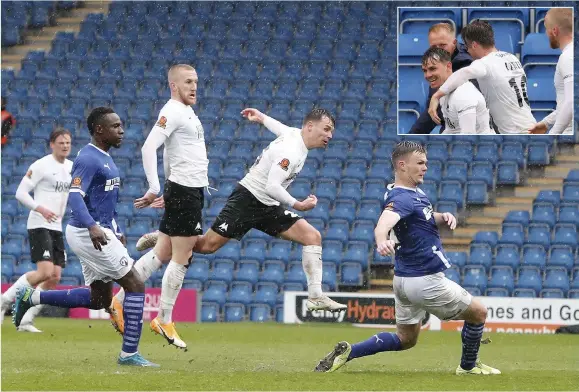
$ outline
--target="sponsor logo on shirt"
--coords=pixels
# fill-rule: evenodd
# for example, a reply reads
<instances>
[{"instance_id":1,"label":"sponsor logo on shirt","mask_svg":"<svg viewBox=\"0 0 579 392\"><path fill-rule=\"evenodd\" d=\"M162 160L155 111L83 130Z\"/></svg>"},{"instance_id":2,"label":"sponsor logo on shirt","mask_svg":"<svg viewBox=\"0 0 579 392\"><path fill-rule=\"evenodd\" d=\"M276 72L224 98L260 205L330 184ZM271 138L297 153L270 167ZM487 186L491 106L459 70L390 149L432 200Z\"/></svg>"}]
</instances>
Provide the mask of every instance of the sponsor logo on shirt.
<instances>
[{"instance_id":1,"label":"sponsor logo on shirt","mask_svg":"<svg viewBox=\"0 0 579 392\"><path fill-rule=\"evenodd\" d=\"M394 202L391 202L387 204L385 208L386 210L393 211L394 209Z\"/></svg>"},{"instance_id":2,"label":"sponsor logo on shirt","mask_svg":"<svg viewBox=\"0 0 579 392\"><path fill-rule=\"evenodd\" d=\"M164 116L161 116L157 122L156 125L164 129L166 128L167 120L168 119Z\"/></svg>"},{"instance_id":3,"label":"sponsor logo on shirt","mask_svg":"<svg viewBox=\"0 0 579 392\"><path fill-rule=\"evenodd\" d=\"M290 161L286 158L283 158L278 164L284 171L288 171L289 165L290 165Z\"/></svg>"},{"instance_id":4,"label":"sponsor logo on shirt","mask_svg":"<svg viewBox=\"0 0 579 392\"><path fill-rule=\"evenodd\" d=\"M72 180L71 187L73 187L80 188L82 181L80 177L76 177Z\"/></svg>"},{"instance_id":5,"label":"sponsor logo on shirt","mask_svg":"<svg viewBox=\"0 0 579 392\"><path fill-rule=\"evenodd\" d=\"M27 177L30 178L32 177L32 170L28 170L26 174Z\"/></svg>"},{"instance_id":6,"label":"sponsor logo on shirt","mask_svg":"<svg viewBox=\"0 0 579 392\"><path fill-rule=\"evenodd\" d=\"M108 179L107 179L104 187L104 191L112 191L115 187L118 188L120 184L120 177L114 177L116 178Z\"/></svg>"}]
</instances>

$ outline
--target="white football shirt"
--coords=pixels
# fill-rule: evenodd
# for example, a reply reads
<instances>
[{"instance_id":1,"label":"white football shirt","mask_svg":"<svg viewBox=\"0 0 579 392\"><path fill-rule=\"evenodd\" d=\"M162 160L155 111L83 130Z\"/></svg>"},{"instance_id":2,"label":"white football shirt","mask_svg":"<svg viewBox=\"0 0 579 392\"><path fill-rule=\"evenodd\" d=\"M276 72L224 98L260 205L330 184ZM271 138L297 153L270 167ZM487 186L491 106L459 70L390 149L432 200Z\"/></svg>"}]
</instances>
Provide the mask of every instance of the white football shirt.
<instances>
[{"instance_id":1,"label":"white football shirt","mask_svg":"<svg viewBox=\"0 0 579 392\"><path fill-rule=\"evenodd\" d=\"M208 186L208 161L204 135L204 129L199 119L191 107L171 98L161 110L157 121L153 129L156 129L166 136L164 157L168 162L170 175L168 179L178 184L189 187L203 187Z\"/></svg>"},{"instance_id":2,"label":"white football shirt","mask_svg":"<svg viewBox=\"0 0 579 392\"><path fill-rule=\"evenodd\" d=\"M440 99L440 103L444 118L445 124L445 129L443 134L494 134L490 129L490 118L484 97L476 87L470 82L466 82L449 94L444 96Z\"/></svg>"},{"instance_id":3,"label":"white football shirt","mask_svg":"<svg viewBox=\"0 0 579 392\"><path fill-rule=\"evenodd\" d=\"M572 124L573 122L573 103L574 99L573 94L573 42L570 42L563 50L558 60L554 77L554 83L556 91L556 103L557 101L556 111L553 112L543 120L549 127L555 124L558 116L565 116L569 118L568 123L562 124L560 126L565 128L556 130L552 129L549 133L558 134L573 134ZM566 100L569 100L570 104L569 106L570 112L565 112L563 105ZM570 92L570 97L566 97L565 88L567 84L567 91Z\"/></svg>"},{"instance_id":4,"label":"white football shirt","mask_svg":"<svg viewBox=\"0 0 579 392\"><path fill-rule=\"evenodd\" d=\"M33 210L30 212L27 223L27 229L45 228L51 230L62 231L62 218L65 213L70 188L71 178L71 173L73 162L67 159L62 163L59 162L50 154L36 161L30 166L26 176L33 188L34 198L34 202L48 209L57 215L56 222L49 222L39 213Z\"/></svg>"},{"instance_id":5,"label":"white football shirt","mask_svg":"<svg viewBox=\"0 0 579 392\"><path fill-rule=\"evenodd\" d=\"M266 186L268 181L268 177L272 168L278 165L288 176L282 181L281 185L285 190L293 182L303 167L308 155L308 150L304 143L300 129L295 128L285 127L284 131L264 149L246 175L239 183L247 189L261 202L266 205L271 206L280 205L279 201L272 198L266 191Z\"/></svg>"}]
</instances>

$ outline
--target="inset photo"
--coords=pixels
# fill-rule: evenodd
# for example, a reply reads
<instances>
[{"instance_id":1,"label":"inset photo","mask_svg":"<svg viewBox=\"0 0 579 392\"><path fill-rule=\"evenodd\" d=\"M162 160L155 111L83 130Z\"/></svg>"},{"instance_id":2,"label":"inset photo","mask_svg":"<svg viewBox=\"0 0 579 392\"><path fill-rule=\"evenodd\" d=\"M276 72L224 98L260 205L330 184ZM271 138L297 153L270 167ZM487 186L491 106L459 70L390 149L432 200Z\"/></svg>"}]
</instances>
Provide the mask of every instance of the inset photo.
<instances>
[{"instance_id":1,"label":"inset photo","mask_svg":"<svg viewBox=\"0 0 579 392\"><path fill-rule=\"evenodd\" d=\"M398 15L398 134L507 135L531 135L536 134L573 135L576 125L573 119L574 98L573 51L573 36L574 14L572 7L540 8L451 8L399 7Z\"/></svg>"}]
</instances>

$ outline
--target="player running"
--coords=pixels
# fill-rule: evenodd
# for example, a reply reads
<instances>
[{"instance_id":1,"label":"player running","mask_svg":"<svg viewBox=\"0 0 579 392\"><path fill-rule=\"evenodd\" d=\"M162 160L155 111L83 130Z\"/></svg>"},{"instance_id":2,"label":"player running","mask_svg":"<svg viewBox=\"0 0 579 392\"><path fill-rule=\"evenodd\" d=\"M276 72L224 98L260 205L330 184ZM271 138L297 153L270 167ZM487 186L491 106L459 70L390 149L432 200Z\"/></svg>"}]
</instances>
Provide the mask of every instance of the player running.
<instances>
[{"instance_id":1,"label":"player running","mask_svg":"<svg viewBox=\"0 0 579 392\"><path fill-rule=\"evenodd\" d=\"M487 308L456 283L446 278L443 271L451 266L445 256L437 226L446 225L453 231L457 225L453 214L433 212L432 206L425 194L418 186L423 183L427 168L426 149L416 142L404 141L397 145L392 154L392 161L395 171L395 185L386 193L385 208L374 231L378 252L383 256L395 255L395 274L393 283L395 296L396 332L381 332L365 341L352 345L344 341L337 344L333 351L320 361L314 370L320 372L334 372L350 360L386 351L398 351L410 349L416 345L422 321L427 311L444 320L465 320L462 332L462 358L455 374L501 374L498 370L482 364L477 358L487 314Z\"/></svg>"},{"instance_id":2,"label":"player running","mask_svg":"<svg viewBox=\"0 0 579 392\"><path fill-rule=\"evenodd\" d=\"M72 216L66 228L66 238L69 245L81 262L86 287L64 290L41 291L30 288L22 288L18 291L14 308L13 322L18 328L25 313L33 306L46 304L66 308L83 307L93 309L107 308L112 300L113 280L126 290L124 305L126 323L122 348L117 362L121 365L148 367L156 367L160 366L143 358L137 350L142 328L142 321L145 296L145 285L133 267L133 262L124 246L125 240L116 222L116 204L118 199L120 180L118 169L108 152L111 147L120 148L124 133L119 116L110 108L98 107L91 112L87 119L87 125L92 138L91 142L80 150L72 168L72 180L69 200Z\"/></svg>"},{"instance_id":3,"label":"player running","mask_svg":"<svg viewBox=\"0 0 579 392\"><path fill-rule=\"evenodd\" d=\"M160 111L158 119L142 148L143 164L149 185L149 189L143 197L134 201L135 208L145 208L157 199L164 200L165 210L159 228L159 239L154 249L143 256L136 265L136 270L145 282L163 264L168 264L162 280L162 285L159 315L151 321L150 326L153 331L162 336L171 344L181 348L187 348L186 343L179 337L172 319L172 311L181 288L193 249L202 233L202 210L204 203L204 187L208 187L208 163L203 126L191 106L197 102L197 95L198 76L194 68L185 64L171 66L168 75L168 80L171 93L171 98ZM115 297L111 305L111 320L116 329L120 332L124 331L123 306L124 291L120 291ZM160 185L157 170L157 149L164 144L164 162L167 178L163 195L159 199Z\"/></svg>"},{"instance_id":4,"label":"player running","mask_svg":"<svg viewBox=\"0 0 579 392\"><path fill-rule=\"evenodd\" d=\"M469 81L468 81L449 94L442 97L440 103L446 127L442 134L495 134L490 128L490 116L483 96L477 88ZM449 53L443 49L435 47L431 47L424 54L422 58L422 68L425 78L432 89L438 89L453 73L452 68L451 57Z\"/></svg>"},{"instance_id":5,"label":"player running","mask_svg":"<svg viewBox=\"0 0 579 392\"><path fill-rule=\"evenodd\" d=\"M494 32L489 23L484 21L476 20L462 28L462 36L469 52L474 59L470 66L461 69L453 73L432 97L429 107L429 113L434 121L440 125L440 119L437 114L436 110L442 97L451 93L470 79L477 79L481 91L489 108L492 119L501 134L528 134L528 129L536 123L532 114L527 95L527 78L522 66L517 57L512 54L498 50L495 46Z\"/></svg>"},{"instance_id":6,"label":"player running","mask_svg":"<svg viewBox=\"0 0 579 392\"><path fill-rule=\"evenodd\" d=\"M308 150L316 148L324 148L332 137L335 124L334 117L325 109L315 109L306 115L301 129L293 128L287 126L253 108L247 108L240 113L250 121L262 124L277 136L263 151L249 171L229 197L224 207L208 232L199 239L193 251L197 253L208 254L215 252L226 244L232 238L240 240L252 227L274 237L279 237L302 244L302 263L307 280L309 297L306 303L308 310L321 310L338 311L345 310L347 306L334 301L322 293L322 246L321 234L302 217L283 206L288 206L300 211L309 211L317 205L317 199L313 194L302 201L295 200L286 190L300 172L307 158ZM151 245L156 241L157 233L150 233L139 239L141 249Z\"/></svg>"},{"instance_id":7,"label":"player running","mask_svg":"<svg viewBox=\"0 0 579 392\"><path fill-rule=\"evenodd\" d=\"M542 120L528 130L534 134L544 134L550 126L549 134L561 134L572 135L574 90L573 61L573 14L571 8L552 8L547 13L545 17L545 29L552 49L561 49L562 52L557 63L554 79L554 83L556 91L556 99L557 105L555 110Z\"/></svg>"},{"instance_id":8,"label":"player running","mask_svg":"<svg viewBox=\"0 0 579 392\"><path fill-rule=\"evenodd\" d=\"M31 261L37 265L36 271L30 271L21 276L2 296L1 319L13 303L18 289L22 287L35 287L39 291L52 289L60 282L61 270L65 267L66 259L62 227L62 218L65 212L69 192L71 177L72 161L67 159L71 150L71 135L69 131L62 128L57 128L50 134L49 141L52 153L34 162L29 168L18 187L16 193L17 200L31 210L28 218L27 225L30 247ZM36 332L42 332L33 325L33 320L40 311L42 306L38 306L31 309L25 314L17 331ZM34 199L29 193L34 192Z\"/></svg>"}]
</instances>

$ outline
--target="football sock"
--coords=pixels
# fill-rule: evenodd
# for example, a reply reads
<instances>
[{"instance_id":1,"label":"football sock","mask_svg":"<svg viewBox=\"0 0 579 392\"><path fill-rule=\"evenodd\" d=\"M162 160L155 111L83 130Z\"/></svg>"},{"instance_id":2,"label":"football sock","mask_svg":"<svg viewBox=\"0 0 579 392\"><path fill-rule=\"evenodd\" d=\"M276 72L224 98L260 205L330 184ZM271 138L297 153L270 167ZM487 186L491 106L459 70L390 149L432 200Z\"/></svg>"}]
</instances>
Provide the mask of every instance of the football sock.
<instances>
[{"instance_id":1,"label":"football sock","mask_svg":"<svg viewBox=\"0 0 579 392\"><path fill-rule=\"evenodd\" d=\"M159 315L163 324L166 324L172 322L172 311L183 282L187 267L170 260L163 276L162 283L160 310Z\"/></svg>"},{"instance_id":2,"label":"football sock","mask_svg":"<svg viewBox=\"0 0 579 392\"><path fill-rule=\"evenodd\" d=\"M401 342L396 333L382 332L375 335L365 341L352 345L352 349L347 361L357 358L376 354L376 353L388 351L400 351L402 348Z\"/></svg>"},{"instance_id":3,"label":"football sock","mask_svg":"<svg viewBox=\"0 0 579 392\"><path fill-rule=\"evenodd\" d=\"M90 288L74 288L76 289L62 290L35 291L31 297L31 301L33 305L37 305L41 304L46 305L50 305L65 308L75 308L79 307L90 308L91 300L91 292Z\"/></svg>"},{"instance_id":4,"label":"football sock","mask_svg":"<svg viewBox=\"0 0 579 392\"><path fill-rule=\"evenodd\" d=\"M461 334L462 340L462 353L460 367L465 370L471 370L475 365L478 355L480 344L484 329L484 323L480 324L472 324L465 321Z\"/></svg>"},{"instance_id":5,"label":"football sock","mask_svg":"<svg viewBox=\"0 0 579 392\"><path fill-rule=\"evenodd\" d=\"M322 296L322 278L323 274L322 265L322 246L310 245L308 246L304 246L302 250L302 265L307 279L308 289L308 294L310 298L318 298Z\"/></svg>"},{"instance_id":6,"label":"football sock","mask_svg":"<svg viewBox=\"0 0 579 392\"><path fill-rule=\"evenodd\" d=\"M20 276L18 280L3 294L2 295L2 303L5 304L11 304L15 299L17 290L22 287L27 287L31 286L27 279L26 274Z\"/></svg>"},{"instance_id":7,"label":"football sock","mask_svg":"<svg viewBox=\"0 0 579 392\"><path fill-rule=\"evenodd\" d=\"M155 254L153 249L144 255L134 264L134 268L141 278L144 283L152 276L152 274L160 268L162 264ZM125 291L121 288L115 297L120 303L124 302L125 295Z\"/></svg>"},{"instance_id":8,"label":"football sock","mask_svg":"<svg viewBox=\"0 0 579 392\"><path fill-rule=\"evenodd\" d=\"M142 330L142 324L145 295L144 293L131 293L126 293L123 305L123 315L125 323L125 327L123 336L122 353L129 354L137 352Z\"/></svg>"},{"instance_id":9,"label":"football sock","mask_svg":"<svg viewBox=\"0 0 579 392\"><path fill-rule=\"evenodd\" d=\"M38 315L41 310L43 306L44 305L40 305L32 307L31 307L25 314L22 319L20 324L22 325L31 324L36 316ZM42 284L38 285L35 291L39 292L43 291Z\"/></svg>"}]
</instances>

